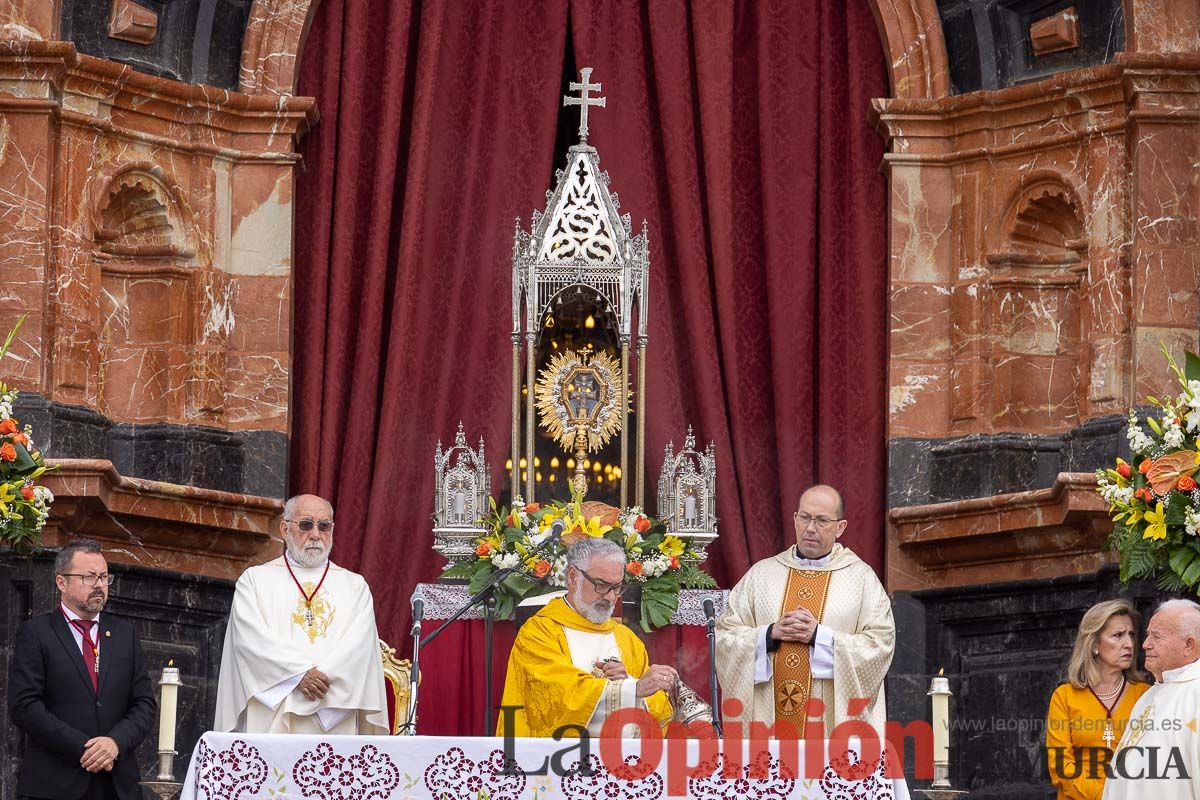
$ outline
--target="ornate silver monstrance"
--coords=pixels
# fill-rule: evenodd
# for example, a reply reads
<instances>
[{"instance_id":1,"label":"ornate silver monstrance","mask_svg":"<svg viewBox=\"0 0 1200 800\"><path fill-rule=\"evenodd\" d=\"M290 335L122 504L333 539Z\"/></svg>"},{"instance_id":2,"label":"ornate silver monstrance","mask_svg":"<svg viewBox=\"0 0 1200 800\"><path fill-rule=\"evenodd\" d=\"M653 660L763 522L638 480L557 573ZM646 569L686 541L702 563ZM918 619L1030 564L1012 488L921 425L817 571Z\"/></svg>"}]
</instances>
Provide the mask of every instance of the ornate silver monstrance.
<instances>
[{"instance_id":1,"label":"ornate silver monstrance","mask_svg":"<svg viewBox=\"0 0 1200 800\"><path fill-rule=\"evenodd\" d=\"M564 97L564 105L580 106L579 143L569 148L567 169L556 171L556 187L549 193L545 213L533 211L530 233L523 231L518 218L513 245L512 419L512 484L514 493L519 492L522 456L534 463L535 408L537 344L550 316L568 295L585 297L605 319L614 321L620 348L619 362L602 354L568 354L581 362L572 369L579 379L546 392L541 422L568 452L579 453L583 434L591 448L604 430L607 438L620 433L620 505L627 505L629 404L627 400L634 315L637 311L637 414L635 484L636 505L643 505L645 433L645 363L647 319L645 309L648 284L649 250L645 221L638 236L633 235L630 216L618 214L619 200L609 189L609 176L599 170L597 150L587 144L587 118L589 106L605 107L605 98L590 95L601 90L601 83L590 83L591 68L582 68L580 82L570 82L570 90L580 92L579 97ZM521 435L522 345L524 349L526 395L523 444ZM524 501L535 500L535 479L532 467L525 474ZM600 428L593 419L601 405L608 410ZM576 459L575 485L582 479L580 459ZM558 427L571 434L569 442L553 432ZM552 363L542 374L558 375ZM612 377L600 380L602 371ZM603 393L607 404L599 402Z\"/></svg>"},{"instance_id":2,"label":"ornate silver monstrance","mask_svg":"<svg viewBox=\"0 0 1200 800\"><path fill-rule=\"evenodd\" d=\"M536 390L537 407L541 417L540 424L567 452L573 452L576 464L572 485L573 491L581 496L586 494L587 482L584 460L587 453L599 451L616 433L621 431L625 416L624 396L620 382L620 366L608 355L584 350L556 355L540 374Z\"/></svg>"}]
</instances>

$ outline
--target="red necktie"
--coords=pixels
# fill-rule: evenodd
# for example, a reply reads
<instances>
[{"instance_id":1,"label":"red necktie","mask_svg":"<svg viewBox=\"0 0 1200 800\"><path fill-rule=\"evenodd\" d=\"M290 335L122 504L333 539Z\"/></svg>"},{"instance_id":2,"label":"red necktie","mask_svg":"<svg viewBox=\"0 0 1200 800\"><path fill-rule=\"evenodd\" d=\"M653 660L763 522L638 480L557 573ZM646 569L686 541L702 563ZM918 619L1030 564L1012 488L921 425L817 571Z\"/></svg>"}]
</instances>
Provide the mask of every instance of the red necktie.
<instances>
[{"instance_id":1,"label":"red necktie","mask_svg":"<svg viewBox=\"0 0 1200 800\"><path fill-rule=\"evenodd\" d=\"M98 691L98 672L96 660L98 653L97 647L90 635L90 631L95 622L91 620L71 619L70 623L81 633L83 641L82 654L86 670L91 679L94 691Z\"/></svg>"}]
</instances>

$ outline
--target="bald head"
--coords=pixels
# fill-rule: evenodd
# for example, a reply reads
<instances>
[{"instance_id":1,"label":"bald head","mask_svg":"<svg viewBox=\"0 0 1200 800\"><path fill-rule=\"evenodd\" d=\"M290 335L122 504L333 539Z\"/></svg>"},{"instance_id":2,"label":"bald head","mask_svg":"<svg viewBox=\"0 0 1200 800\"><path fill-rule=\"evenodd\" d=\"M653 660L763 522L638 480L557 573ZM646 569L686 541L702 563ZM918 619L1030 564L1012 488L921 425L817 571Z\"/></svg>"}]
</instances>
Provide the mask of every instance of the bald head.
<instances>
[{"instance_id":1,"label":"bald head","mask_svg":"<svg viewBox=\"0 0 1200 800\"><path fill-rule=\"evenodd\" d=\"M844 518L844 504L840 494L834 487L827 485L819 484L811 487L802 494L798 505L798 509L804 505L806 497L813 496L813 499L822 499L832 503L837 518Z\"/></svg>"},{"instance_id":2,"label":"bald head","mask_svg":"<svg viewBox=\"0 0 1200 800\"><path fill-rule=\"evenodd\" d=\"M1186 666L1200 660L1200 605L1190 600L1178 599L1163 602L1149 622L1145 647L1147 668L1161 681L1163 672Z\"/></svg>"}]
</instances>

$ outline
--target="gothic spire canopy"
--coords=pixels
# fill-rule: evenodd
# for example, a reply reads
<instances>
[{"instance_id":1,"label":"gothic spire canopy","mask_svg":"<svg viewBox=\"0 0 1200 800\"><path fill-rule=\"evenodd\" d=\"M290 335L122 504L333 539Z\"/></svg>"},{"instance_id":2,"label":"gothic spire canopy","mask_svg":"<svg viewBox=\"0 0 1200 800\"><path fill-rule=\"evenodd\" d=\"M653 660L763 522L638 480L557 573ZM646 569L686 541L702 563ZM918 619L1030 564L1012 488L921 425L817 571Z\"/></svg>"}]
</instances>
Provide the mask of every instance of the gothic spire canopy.
<instances>
[{"instance_id":1,"label":"gothic spire canopy","mask_svg":"<svg viewBox=\"0 0 1200 800\"><path fill-rule=\"evenodd\" d=\"M547 193L546 210L533 212L530 233L523 230L517 219L513 253L513 333L522 333L521 302L525 297L524 331L539 331L541 318L565 288L586 287L594 291L617 320L622 341L630 342L632 311L635 301L639 308L638 337L644 341L646 334L646 299L649 259L647 225L643 220L641 234L633 235L630 214L620 215L618 196L610 190L609 174L600 170L597 149L587 144L588 107L604 107L606 98L589 96L602 85L589 82L591 68L583 68L580 82L571 82L570 89L581 92L579 97L564 97L564 104L581 107L580 142L569 149L566 168L555 171L555 188Z\"/></svg>"}]
</instances>

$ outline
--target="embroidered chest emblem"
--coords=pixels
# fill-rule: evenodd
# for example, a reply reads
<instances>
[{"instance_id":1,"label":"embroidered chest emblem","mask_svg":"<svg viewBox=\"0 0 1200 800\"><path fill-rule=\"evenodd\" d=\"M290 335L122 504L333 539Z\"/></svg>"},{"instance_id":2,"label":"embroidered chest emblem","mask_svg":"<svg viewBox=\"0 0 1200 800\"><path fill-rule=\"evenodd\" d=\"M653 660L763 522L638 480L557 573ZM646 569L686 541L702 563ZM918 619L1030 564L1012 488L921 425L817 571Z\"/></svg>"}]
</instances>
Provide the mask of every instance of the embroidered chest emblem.
<instances>
[{"instance_id":1,"label":"embroidered chest emblem","mask_svg":"<svg viewBox=\"0 0 1200 800\"><path fill-rule=\"evenodd\" d=\"M299 598L292 616L292 622L302 628L311 643L325 635L334 617L335 609L329 602L325 593L320 593L307 604L303 598ZM309 594L318 588L311 582L305 582L302 587L305 594Z\"/></svg>"}]
</instances>

